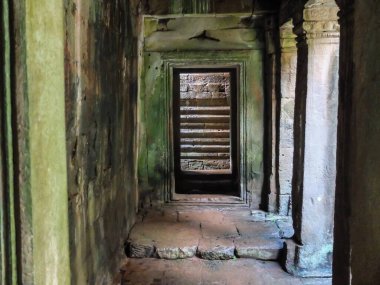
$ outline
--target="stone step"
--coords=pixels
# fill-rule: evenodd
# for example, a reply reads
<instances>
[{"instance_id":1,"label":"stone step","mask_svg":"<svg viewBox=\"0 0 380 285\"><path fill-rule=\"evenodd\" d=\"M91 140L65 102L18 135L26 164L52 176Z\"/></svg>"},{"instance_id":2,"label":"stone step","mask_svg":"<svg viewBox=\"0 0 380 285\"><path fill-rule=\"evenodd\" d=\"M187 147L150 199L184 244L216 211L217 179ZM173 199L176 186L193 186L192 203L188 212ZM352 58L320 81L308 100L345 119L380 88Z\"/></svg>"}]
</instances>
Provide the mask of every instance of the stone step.
<instances>
[{"instance_id":1,"label":"stone step","mask_svg":"<svg viewBox=\"0 0 380 285\"><path fill-rule=\"evenodd\" d=\"M196 123L182 123L181 121L180 127L184 129L222 129L227 130L225 129L230 129L230 124L228 123L206 123L202 122Z\"/></svg>"},{"instance_id":2,"label":"stone step","mask_svg":"<svg viewBox=\"0 0 380 285\"><path fill-rule=\"evenodd\" d=\"M217 98L213 99L209 98L191 99L181 99L180 102L180 106L201 106L205 107L212 106L228 106L230 105L229 100L230 102L229 98L225 97L227 98Z\"/></svg>"},{"instance_id":3,"label":"stone step","mask_svg":"<svg viewBox=\"0 0 380 285\"><path fill-rule=\"evenodd\" d=\"M229 146L221 145L199 145L195 146L189 145L181 145L181 153L191 152L206 153L230 153L230 148Z\"/></svg>"},{"instance_id":4,"label":"stone step","mask_svg":"<svg viewBox=\"0 0 380 285\"><path fill-rule=\"evenodd\" d=\"M186 129L181 129L180 132L180 138L229 138L230 136L230 131L228 130L220 130L214 129L200 130L196 129L192 130Z\"/></svg>"},{"instance_id":5,"label":"stone step","mask_svg":"<svg viewBox=\"0 0 380 285\"><path fill-rule=\"evenodd\" d=\"M230 116L226 115L181 115L180 118L180 124L187 123L230 123Z\"/></svg>"},{"instance_id":6,"label":"stone step","mask_svg":"<svg viewBox=\"0 0 380 285\"><path fill-rule=\"evenodd\" d=\"M210 99L214 100L219 99L224 99L229 97L229 94L224 92L216 91L208 92L210 91L190 91L188 92L181 92L180 96L181 100L195 99L197 100L206 99Z\"/></svg>"},{"instance_id":7,"label":"stone step","mask_svg":"<svg viewBox=\"0 0 380 285\"><path fill-rule=\"evenodd\" d=\"M181 106L180 109L180 114L183 115L230 115L230 108L229 106L205 107L189 107Z\"/></svg>"},{"instance_id":8,"label":"stone step","mask_svg":"<svg viewBox=\"0 0 380 285\"><path fill-rule=\"evenodd\" d=\"M127 255L132 258L141 258L180 259L198 257L202 259L215 260L222 260L238 258L251 258L261 260L277 260L284 246L284 242L279 238L269 238L274 236L278 236L278 228L274 228L270 226L265 226L263 222L254 223L250 223L252 228L250 232L256 231L262 235L254 237L240 233L236 225L231 223L225 223L223 216L211 216L209 217L201 212L192 214L179 212L175 215L166 214L167 220L162 216L155 214L155 218L138 223L133 227L128 238L126 249ZM199 222L199 220L206 220L206 222ZM172 220L174 216L176 221Z\"/></svg>"},{"instance_id":9,"label":"stone step","mask_svg":"<svg viewBox=\"0 0 380 285\"><path fill-rule=\"evenodd\" d=\"M228 138L183 138L180 140L181 144L192 145L230 145L230 139Z\"/></svg>"},{"instance_id":10,"label":"stone step","mask_svg":"<svg viewBox=\"0 0 380 285\"><path fill-rule=\"evenodd\" d=\"M229 153L203 153L191 152L189 153L181 153L180 156L181 159L195 159L210 160L214 160L223 159L223 160L231 158Z\"/></svg>"}]
</instances>

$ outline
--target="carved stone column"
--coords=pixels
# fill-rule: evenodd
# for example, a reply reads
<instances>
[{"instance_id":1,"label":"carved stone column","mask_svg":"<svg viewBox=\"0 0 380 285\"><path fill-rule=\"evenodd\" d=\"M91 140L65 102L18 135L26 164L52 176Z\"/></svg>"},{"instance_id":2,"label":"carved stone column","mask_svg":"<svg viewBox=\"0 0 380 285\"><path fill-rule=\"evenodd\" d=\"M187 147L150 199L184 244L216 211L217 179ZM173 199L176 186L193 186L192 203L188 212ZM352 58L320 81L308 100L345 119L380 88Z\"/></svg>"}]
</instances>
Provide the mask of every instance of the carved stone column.
<instances>
[{"instance_id":1,"label":"carved stone column","mask_svg":"<svg viewBox=\"0 0 380 285\"><path fill-rule=\"evenodd\" d=\"M291 207L292 178L293 176L293 163L294 141L293 135L294 121L295 90L297 63L297 52L295 36L293 32L293 24L291 20L280 27L281 64L281 89L279 136L279 157L278 166L279 188L278 190L279 194L278 198L279 202L279 214L284 215L290 215Z\"/></svg>"},{"instance_id":2,"label":"carved stone column","mask_svg":"<svg viewBox=\"0 0 380 285\"><path fill-rule=\"evenodd\" d=\"M332 270L334 198L335 194L337 126L338 88L339 38L339 26L337 20L338 8L333 0L310 0L305 6L304 11L294 18L295 30L297 37L298 59L297 68L295 130L294 172L293 185L293 215L295 230L294 244L288 243L288 251L286 265L287 270L295 275L306 277L321 276L332 276Z\"/></svg>"}]
</instances>

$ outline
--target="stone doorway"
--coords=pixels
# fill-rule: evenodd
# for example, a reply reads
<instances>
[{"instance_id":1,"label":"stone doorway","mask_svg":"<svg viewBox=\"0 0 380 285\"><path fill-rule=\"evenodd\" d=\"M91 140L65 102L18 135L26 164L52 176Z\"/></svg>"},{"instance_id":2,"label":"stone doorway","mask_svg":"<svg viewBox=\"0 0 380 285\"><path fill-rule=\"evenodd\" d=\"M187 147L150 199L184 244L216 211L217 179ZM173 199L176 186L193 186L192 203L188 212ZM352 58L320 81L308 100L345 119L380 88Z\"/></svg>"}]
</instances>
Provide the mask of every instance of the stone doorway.
<instances>
[{"instance_id":1,"label":"stone doorway","mask_svg":"<svg viewBox=\"0 0 380 285\"><path fill-rule=\"evenodd\" d=\"M238 140L237 127L237 94L236 69L232 68L226 69L205 68L200 69L196 68L186 69L174 69L173 94L174 161L176 193L187 194L226 194L238 197L238 187L239 181L238 176L239 168L237 144Z\"/></svg>"}]
</instances>

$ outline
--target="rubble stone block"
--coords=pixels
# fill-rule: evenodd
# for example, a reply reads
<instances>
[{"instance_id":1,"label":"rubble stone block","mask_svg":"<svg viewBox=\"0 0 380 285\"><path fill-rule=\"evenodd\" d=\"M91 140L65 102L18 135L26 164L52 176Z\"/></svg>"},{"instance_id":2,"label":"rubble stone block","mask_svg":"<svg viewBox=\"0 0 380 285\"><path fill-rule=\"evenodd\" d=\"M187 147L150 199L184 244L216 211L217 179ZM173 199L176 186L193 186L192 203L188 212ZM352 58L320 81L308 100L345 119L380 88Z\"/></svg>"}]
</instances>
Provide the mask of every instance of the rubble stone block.
<instances>
[{"instance_id":1,"label":"rubble stone block","mask_svg":"<svg viewBox=\"0 0 380 285\"><path fill-rule=\"evenodd\" d=\"M154 255L155 249L153 244L152 241L146 240L141 240L135 241L131 240L132 241L129 241L127 247L128 245L127 252L129 257L136 258L146 258L151 257Z\"/></svg>"},{"instance_id":2,"label":"rubble stone block","mask_svg":"<svg viewBox=\"0 0 380 285\"><path fill-rule=\"evenodd\" d=\"M191 240L187 240L189 241L175 241L175 243L161 242L157 243L156 246L156 253L159 258L164 259L181 259L194 257L196 253L198 244L193 244L195 243Z\"/></svg>"},{"instance_id":3,"label":"rubble stone block","mask_svg":"<svg viewBox=\"0 0 380 285\"><path fill-rule=\"evenodd\" d=\"M235 250L235 246L232 239L216 239L202 238L200 241L198 248L198 254L202 259L215 260L225 260L232 259L236 256L234 254Z\"/></svg>"}]
</instances>

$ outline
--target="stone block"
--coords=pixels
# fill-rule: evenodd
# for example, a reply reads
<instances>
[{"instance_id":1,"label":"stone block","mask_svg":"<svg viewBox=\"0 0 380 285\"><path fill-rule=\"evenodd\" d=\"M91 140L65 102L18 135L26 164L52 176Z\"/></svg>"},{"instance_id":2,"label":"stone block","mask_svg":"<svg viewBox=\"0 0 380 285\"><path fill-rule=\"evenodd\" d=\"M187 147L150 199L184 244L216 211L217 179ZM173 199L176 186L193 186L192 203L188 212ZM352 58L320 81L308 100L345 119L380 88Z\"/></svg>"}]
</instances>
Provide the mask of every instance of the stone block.
<instances>
[{"instance_id":1,"label":"stone block","mask_svg":"<svg viewBox=\"0 0 380 285\"><path fill-rule=\"evenodd\" d=\"M136 258L145 258L152 257L155 251L154 245L153 245L152 241L148 240L132 240L127 242L127 254L129 257Z\"/></svg>"},{"instance_id":2,"label":"stone block","mask_svg":"<svg viewBox=\"0 0 380 285\"><path fill-rule=\"evenodd\" d=\"M285 148L281 147L279 151L279 190L280 194L291 194L292 189L293 167L293 155L294 151L293 148Z\"/></svg>"},{"instance_id":3,"label":"stone block","mask_svg":"<svg viewBox=\"0 0 380 285\"><path fill-rule=\"evenodd\" d=\"M154 254L161 258L169 259L186 258L194 256L199 242L200 234L200 230L199 223L159 222L149 222L145 223L137 224L132 228L128 241L129 246L128 251L130 257L150 257Z\"/></svg>"},{"instance_id":4,"label":"stone block","mask_svg":"<svg viewBox=\"0 0 380 285\"><path fill-rule=\"evenodd\" d=\"M272 238L276 239L280 238L279 230L277 226L274 222L243 222L235 224L239 233L242 237L253 237L268 238Z\"/></svg>"},{"instance_id":5,"label":"stone block","mask_svg":"<svg viewBox=\"0 0 380 285\"><path fill-rule=\"evenodd\" d=\"M294 233L293 223L290 221L284 221L278 220L280 221L276 221L276 223L280 231L280 237L282 238L286 238L288 239L293 237Z\"/></svg>"},{"instance_id":6,"label":"stone block","mask_svg":"<svg viewBox=\"0 0 380 285\"><path fill-rule=\"evenodd\" d=\"M198 244L195 244L195 240L190 239L186 240L162 241L156 243L156 256L162 259L181 259L194 257L196 253Z\"/></svg>"},{"instance_id":7,"label":"stone block","mask_svg":"<svg viewBox=\"0 0 380 285\"><path fill-rule=\"evenodd\" d=\"M206 87L207 89L207 91L212 92L224 92L225 90L225 88L223 83L208 83Z\"/></svg>"},{"instance_id":8,"label":"stone block","mask_svg":"<svg viewBox=\"0 0 380 285\"><path fill-rule=\"evenodd\" d=\"M181 82L180 87L180 92L187 92L189 89L189 85L187 84L182 84Z\"/></svg>"},{"instance_id":9,"label":"stone block","mask_svg":"<svg viewBox=\"0 0 380 285\"><path fill-rule=\"evenodd\" d=\"M235 246L232 239L218 239L202 238L200 241L198 248L198 254L202 259L215 260L223 260L232 259L236 256L234 254L235 250Z\"/></svg>"},{"instance_id":10,"label":"stone block","mask_svg":"<svg viewBox=\"0 0 380 285\"><path fill-rule=\"evenodd\" d=\"M300 245L296 243L292 240L286 240L284 266L288 273L298 277L323 277L323 278L332 276L332 260L332 244L327 244L323 246L313 245Z\"/></svg>"},{"instance_id":11,"label":"stone block","mask_svg":"<svg viewBox=\"0 0 380 285\"><path fill-rule=\"evenodd\" d=\"M284 216L288 216L290 213L290 199L291 199L289 194L285 195L279 195L279 214Z\"/></svg>"},{"instance_id":12,"label":"stone block","mask_svg":"<svg viewBox=\"0 0 380 285\"><path fill-rule=\"evenodd\" d=\"M275 239L270 239L254 238L246 239L237 239L234 241L236 249L236 256L243 258L253 258L261 260L277 260L279 256L280 250L284 248L283 241Z\"/></svg>"}]
</instances>

